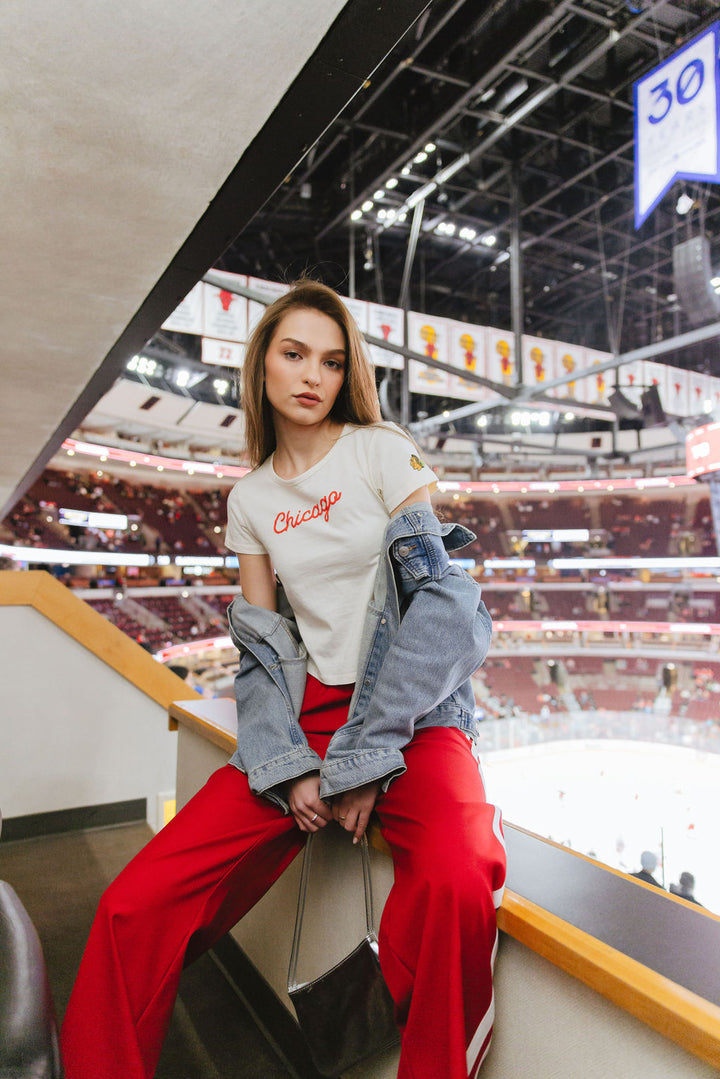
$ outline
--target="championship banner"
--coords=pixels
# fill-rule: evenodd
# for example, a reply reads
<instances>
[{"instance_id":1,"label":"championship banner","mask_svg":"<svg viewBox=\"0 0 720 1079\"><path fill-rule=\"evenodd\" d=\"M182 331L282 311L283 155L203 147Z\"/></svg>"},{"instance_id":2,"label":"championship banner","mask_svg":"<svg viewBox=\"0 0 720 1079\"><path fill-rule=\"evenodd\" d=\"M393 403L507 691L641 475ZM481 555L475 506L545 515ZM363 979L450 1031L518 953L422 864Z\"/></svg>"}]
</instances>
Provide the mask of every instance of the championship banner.
<instances>
[{"instance_id":1,"label":"championship banner","mask_svg":"<svg viewBox=\"0 0 720 1079\"><path fill-rule=\"evenodd\" d=\"M586 366L585 351L581 346L560 342L554 342L555 356L555 377L569 376ZM551 393L555 396L562 399L577 400L577 382L573 379L563 385L555 388Z\"/></svg>"},{"instance_id":2,"label":"championship banner","mask_svg":"<svg viewBox=\"0 0 720 1079\"><path fill-rule=\"evenodd\" d=\"M413 312L408 312L408 346L411 350L425 355L430 358L449 364L448 328L444 319ZM409 384L411 392L444 396L449 395L450 377L448 373L434 367L426 366L417 361L410 361Z\"/></svg>"},{"instance_id":3,"label":"championship banner","mask_svg":"<svg viewBox=\"0 0 720 1079\"><path fill-rule=\"evenodd\" d=\"M162 323L162 328L170 331L201 335L203 328L203 285L200 281L191 290L166 321Z\"/></svg>"},{"instance_id":4,"label":"championship banner","mask_svg":"<svg viewBox=\"0 0 720 1079\"><path fill-rule=\"evenodd\" d=\"M711 377L699 372L691 371L689 379L690 383L689 395L690 401L690 415L697 416L705 414L711 411L713 406Z\"/></svg>"},{"instance_id":5,"label":"championship banner","mask_svg":"<svg viewBox=\"0 0 720 1079\"><path fill-rule=\"evenodd\" d=\"M599 370L579 380L576 385L575 399L580 403L604 405L608 405L608 399L614 384L614 373L610 370ZM591 349L584 349L584 365L586 369L595 366L599 366L611 359L611 354Z\"/></svg>"},{"instance_id":6,"label":"championship banner","mask_svg":"<svg viewBox=\"0 0 720 1079\"><path fill-rule=\"evenodd\" d=\"M246 298L227 289L204 283L203 322L203 336L218 338L228 341L243 342L247 341L248 318ZM235 278L237 284L246 285L247 278L243 275L227 275L227 279Z\"/></svg>"},{"instance_id":7,"label":"championship banner","mask_svg":"<svg viewBox=\"0 0 720 1079\"><path fill-rule=\"evenodd\" d=\"M523 370L523 380L525 385L541 390L546 383L564 372L555 370L555 342L549 340L528 335L523 335L522 342Z\"/></svg>"},{"instance_id":8,"label":"championship banner","mask_svg":"<svg viewBox=\"0 0 720 1079\"><path fill-rule=\"evenodd\" d=\"M372 302L367 302L367 331L370 335L399 346L404 346L404 315L402 309L390 307ZM370 346L370 355L375 365L398 370L402 370L404 366L404 358L400 354L384 350L376 346Z\"/></svg>"},{"instance_id":9,"label":"championship banner","mask_svg":"<svg viewBox=\"0 0 720 1079\"><path fill-rule=\"evenodd\" d=\"M283 295L289 290L289 286L281 283L268 281L248 276L247 283L249 289L266 296L268 305L252 300L248 300L248 323L247 332L249 337L262 316L267 306L279 297Z\"/></svg>"},{"instance_id":10,"label":"championship banner","mask_svg":"<svg viewBox=\"0 0 720 1079\"><path fill-rule=\"evenodd\" d=\"M359 331L363 334L368 332L368 303L362 300L340 296L344 305L348 310L355 322Z\"/></svg>"},{"instance_id":11,"label":"championship banner","mask_svg":"<svg viewBox=\"0 0 720 1079\"><path fill-rule=\"evenodd\" d=\"M644 365L642 360L625 364L618 369L617 378L619 390L636 408L640 409L642 393L645 387L644 378Z\"/></svg>"},{"instance_id":12,"label":"championship banner","mask_svg":"<svg viewBox=\"0 0 720 1079\"><path fill-rule=\"evenodd\" d=\"M491 380L508 386L515 385L517 380L514 345L514 336L512 332L493 329L489 329L487 333L487 374Z\"/></svg>"},{"instance_id":13,"label":"championship banner","mask_svg":"<svg viewBox=\"0 0 720 1079\"><path fill-rule=\"evenodd\" d=\"M720 22L716 23L634 84L635 164L635 226L638 230L677 178L720 182L720 74L718 68L718 55L720 40Z\"/></svg>"},{"instance_id":14,"label":"championship banner","mask_svg":"<svg viewBox=\"0 0 720 1079\"><path fill-rule=\"evenodd\" d=\"M690 385L689 372L678 368L668 367L667 372L667 399L665 403L665 410L674 416L686 416L691 413L689 399Z\"/></svg>"},{"instance_id":15,"label":"championship banner","mask_svg":"<svg viewBox=\"0 0 720 1079\"><path fill-rule=\"evenodd\" d=\"M486 328L448 319L447 324L450 344L449 363L460 372L465 371L487 377L486 362ZM481 385L468 380L459 375L451 375L449 389L450 396L471 401L483 401L492 396L492 391Z\"/></svg>"},{"instance_id":16,"label":"championship banner","mask_svg":"<svg viewBox=\"0 0 720 1079\"><path fill-rule=\"evenodd\" d=\"M659 395L660 404L664 412L668 412L668 402L669 394L668 389L669 377L669 369L666 365L651 361L644 361L644 372L643 370L645 389L656 387Z\"/></svg>"}]
</instances>

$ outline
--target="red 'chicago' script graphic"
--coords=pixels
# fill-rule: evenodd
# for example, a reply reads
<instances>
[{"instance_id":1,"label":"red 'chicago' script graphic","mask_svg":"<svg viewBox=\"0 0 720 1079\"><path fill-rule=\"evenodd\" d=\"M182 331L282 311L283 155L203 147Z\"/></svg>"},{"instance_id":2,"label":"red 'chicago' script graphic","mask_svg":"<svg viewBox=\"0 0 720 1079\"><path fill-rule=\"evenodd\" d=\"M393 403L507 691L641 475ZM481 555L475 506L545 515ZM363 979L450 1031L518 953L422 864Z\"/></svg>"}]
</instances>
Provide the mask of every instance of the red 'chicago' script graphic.
<instances>
[{"instance_id":1,"label":"red 'chicago' script graphic","mask_svg":"<svg viewBox=\"0 0 720 1079\"><path fill-rule=\"evenodd\" d=\"M329 519L329 512L332 506L336 504L342 496L342 492L332 490L327 496L323 496L312 508L295 514L285 511L278 513L274 522L274 533L279 534L284 533L290 528L295 528L309 520L322 517L327 523Z\"/></svg>"}]
</instances>

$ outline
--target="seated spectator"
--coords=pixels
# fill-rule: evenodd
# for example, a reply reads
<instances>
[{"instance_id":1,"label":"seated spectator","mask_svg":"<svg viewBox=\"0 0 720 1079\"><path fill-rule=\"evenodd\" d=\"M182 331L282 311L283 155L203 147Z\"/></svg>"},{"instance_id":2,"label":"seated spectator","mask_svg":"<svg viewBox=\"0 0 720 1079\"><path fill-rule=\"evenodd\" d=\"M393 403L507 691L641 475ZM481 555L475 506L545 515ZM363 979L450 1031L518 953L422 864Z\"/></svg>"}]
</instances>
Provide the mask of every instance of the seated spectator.
<instances>
[{"instance_id":1,"label":"seated spectator","mask_svg":"<svg viewBox=\"0 0 720 1079\"><path fill-rule=\"evenodd\" d=\"M672 894L677 895L697 905L701 905L694 896L695 879L692 873L685 871L680 874L679 880L679 884L670 884L669 889Z\"/></svg>"},{"instance_id":2,"label":"seated spectator","mask_svg":"<svg viewBox=\"0 0 720 1079\"><path fill-rule=\"evenodd\" d=\"M662 886L652 875L657 866L657 856L652 852L647 850L642 852L641 857L641 870L631 874L638 879L662 889Z\"/></svg>"}]
</instances>

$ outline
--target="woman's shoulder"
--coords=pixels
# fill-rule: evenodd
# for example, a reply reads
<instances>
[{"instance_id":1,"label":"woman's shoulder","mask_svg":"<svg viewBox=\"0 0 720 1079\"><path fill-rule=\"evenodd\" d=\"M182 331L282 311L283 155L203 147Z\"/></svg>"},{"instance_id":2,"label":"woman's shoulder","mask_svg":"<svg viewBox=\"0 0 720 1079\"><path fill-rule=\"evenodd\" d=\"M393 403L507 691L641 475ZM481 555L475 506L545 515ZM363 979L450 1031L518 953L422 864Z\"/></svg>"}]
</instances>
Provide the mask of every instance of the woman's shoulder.
<instances>
[{"instance_id":1,"label":"woman's shoulder","mask_svg":"<svg viewBox=\"0 0 720 1079\"><path fill-rule=\"evenodd\" d=\"M228 495L228 501L236 502L248 496L257 487L263 485L268 472L271 466L271 458L267 458L264 462L255 468L250 470L237 480L231 489Z\"/></svg>"},{"instance_id":2,"label":"woman's shoulder","mask_svg":"<svg viewBox=\"0 0 720 1079\"><path fill-rule=\"evenodd\" d=\"M399 425L391 421L382 420L368 425L356 425L348 424L346 428L347 435L355 435L355 440L369 446L385 443L399 437L412 444L412 440L406 431Z\"/></svg>"}]
</instances>

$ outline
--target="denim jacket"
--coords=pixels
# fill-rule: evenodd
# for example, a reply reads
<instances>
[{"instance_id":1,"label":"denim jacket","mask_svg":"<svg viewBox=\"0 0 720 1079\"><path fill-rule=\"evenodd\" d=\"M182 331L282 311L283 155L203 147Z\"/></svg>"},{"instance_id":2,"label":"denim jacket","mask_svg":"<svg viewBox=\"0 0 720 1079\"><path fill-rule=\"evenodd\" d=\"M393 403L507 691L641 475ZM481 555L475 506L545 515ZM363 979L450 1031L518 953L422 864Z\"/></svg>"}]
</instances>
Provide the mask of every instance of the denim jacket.
<instances>
[{"instance_id":1,"label":"denim jacket","mask_svg":"<svg viewBox=\"0 0 720 1079\"><path fill-rule=\"evenodd\" d=\"M284 787L288 781L313 771L321 773L320 794L324 799L372 781L380 781L383 791L405 768L402 750L417 730L431 726L457 727L472 738L476 729L474 696L469 676L481 665L489 649L492 625L476 581L448 558L448 552L466 545L476 537L461 525L441 524L427 503L417 503L390 519L364 625L357 678L346 722L332 737L324 761L310 748L298 721L305 689L307 653L281 586L278 590L278 613L254 606L238 595L228 609L230 634L241 655L235 683L238 720L238 747L230 762L247 774L251 789L288 810Z\"/></svg>"}]
</instances>

